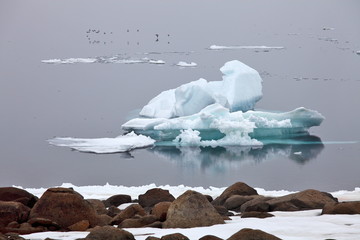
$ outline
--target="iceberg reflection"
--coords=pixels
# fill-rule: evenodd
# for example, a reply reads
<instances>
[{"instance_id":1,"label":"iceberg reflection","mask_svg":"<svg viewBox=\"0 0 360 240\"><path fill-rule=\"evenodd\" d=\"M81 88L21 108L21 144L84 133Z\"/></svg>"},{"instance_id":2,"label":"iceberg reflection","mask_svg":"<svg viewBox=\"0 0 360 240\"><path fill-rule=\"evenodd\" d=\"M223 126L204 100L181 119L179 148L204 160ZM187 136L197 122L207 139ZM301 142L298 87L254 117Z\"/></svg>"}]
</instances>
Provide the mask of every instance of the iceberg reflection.
<instances>
[{"instance_id":1,"label":"iceberg reflection","mask_svg":"<svg viewBox=\"0 0 360 240\"><path fill-rule=\"evenodd\" d=\"M161 158L183 167L196 168L204 170L224 171L244 165L249 164L259 164L266 161L270 161L282 157L287 158L301 165L305 164L311 160L317 158L324 148L324 145L319 137L315 136L306 136L287 140L284 139L260 146L253 147L249 146L203 147L183 147L161 146L157 146L148 150L152 152Z\"/></svg>"}]
</instances>

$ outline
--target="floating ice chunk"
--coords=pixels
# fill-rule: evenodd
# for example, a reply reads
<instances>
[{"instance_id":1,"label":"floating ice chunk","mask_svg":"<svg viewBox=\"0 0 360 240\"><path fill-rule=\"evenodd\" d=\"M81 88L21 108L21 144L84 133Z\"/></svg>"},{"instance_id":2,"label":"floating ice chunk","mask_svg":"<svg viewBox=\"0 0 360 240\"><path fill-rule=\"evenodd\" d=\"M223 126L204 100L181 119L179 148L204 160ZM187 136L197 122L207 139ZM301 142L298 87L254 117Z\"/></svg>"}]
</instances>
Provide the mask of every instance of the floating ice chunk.
<instances>
[{"instance_id":1,"label":"floating ice chunk","mask_svg":"<svg viewBox=\"0 0 360 240\"><path fill-rule=\"evenodd\" d=\"M188 63L183 61L178 62L176 65L182 67L196 67L197 65L197 63L193 62Z\"/></svg>"},{"instance_id":2,"label":"floating ice chunk","mask_svg":"<svg viewBox=\"0 0 360 240\"><path fill-rule=\"evenodd\" d=\"M292 153L295 155L301 155L303 153L300 151Z\"/></svg>"},{"instance_id":3,"label":"floating ice chunk","mask_svg":"<svg viewBox=\"0 0 360 240\"><path fill-rule=\"evenodd\" d=\"M151 59L149 61L150 64L165 64L165 61L161 60L157 60Z\"/></svg>"},{"instance_id":4,"label":"floating ice chunk","mask_svg":"<svg viewBox=\"0 0 360 240\"><path fill-rule=\"evenodd\" d=\"M97 61L97 59L95 58L70 58L66 59L54 59L44 60L40 61L43 63L54 64L65 64L82 63L93 63Z\"/></svg>"},{"instance_id":5,"label":"floating ice chunk","mask_svg":"<svg viewBox=\"0 0 360 240\"><path fill-rule=\"evenodd\" d=\"M325 31L334 30L336 29L332 27L323 27L324 32Z\"/></svg>"},{"instance_id":6,"label":"floating ice chunk","mask_svg":"<svg viewBox=\"0 0 360 240\"><path fill-rule=\"evenodd\" d=\"M84 152L101 153L109 153L126 152L132 150L136 148L140 148L152 146L156 142L149 137L136 134L132 132L125 135L114 138L100 138L94 139L72 138L56 138L48 140L49 143L56 146L60 146L69 147L76 150Z\"/></svg>"},{"instance_id":7,"label":"floating ice chunk","mask_svg":"<svg viewBox=\"0 0 360 240\"><path fill-rule=\"evenodd\" d=\"M106 64L110 63L123 64L141 64L145 63L152 64L165 64L165 61L161 60L151 59L147 58L135 59L125 58L122 56L114 56L108 57L110 56L104 56L106 57L86 58L75 58L57 59L41 60L42 63L53 64L64 64L85 63L101 63Z\"/></svg>"},{"instance_id":8,"label":"floating ice chunk","mask_svg":"<svg viewBox=\"0 0 360 240\"><path fill-rule=\"evenodd\" d=\"M360 55L360 51L356 51L356 54Z\"/></svg>"},{"instance_id":9,"label":"floating ice chunk","mask_svg":"<svg viewBox=\"0 0 360 240\"><path fill-rule=\"evenodd\" d=\"M208 82L204 79L200 79L180 86L180 87L163 92L154 98L141 110L140 115L145 117L158 118L171 118L190 115L195 113L207 106L216 102L228 108L232 111L246 111L254 108L255 103L262 98L262 80L257 71L239 61L235 60L226 63L220 70L223 74L223 81Z\"/></svg>"},{"instance_id":10,"label":"floating ice chunk","mask_svg":"<svg viewBox=\"0 0 360 240\"><path fill-rule=\"evenodd\" d=\"M226 46L212 45L207 49L212 50L228 50L245 49L268 49L266 50L275 49L284 49L284 47L280 46Z\"/></svg>"}]
</instances>

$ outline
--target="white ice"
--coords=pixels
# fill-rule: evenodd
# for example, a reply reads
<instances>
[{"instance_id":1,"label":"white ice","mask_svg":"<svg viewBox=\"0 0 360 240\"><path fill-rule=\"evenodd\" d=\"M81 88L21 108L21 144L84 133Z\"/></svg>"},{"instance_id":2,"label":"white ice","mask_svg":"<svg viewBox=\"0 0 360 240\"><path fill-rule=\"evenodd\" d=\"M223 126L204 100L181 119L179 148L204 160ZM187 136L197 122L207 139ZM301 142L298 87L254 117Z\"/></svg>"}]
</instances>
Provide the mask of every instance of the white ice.
<instances>
[{"instance_id":1,"label":"white ice","mask_svg":"<svg viewBox=\"0 0 360 240\"><path fill-rule=\"evenodd\" d=\"M56 64L66 64L83 63L93 63L97 61L97 59L95 58L70 58L66 59L54 59L44 60L40 61L43 63Z\"/></svg>"},{"instance_id":2,"label":"white ice","mask_svg":"<svg viewBox=\"0 0 360 240\"><path fill-rule=\"evenodd\" d=\"M248 136L253 133L255 129L268 129L267 131L254 134L255 138L259 135L263 137L271 136L276 137L285 134L278 129L286 129L288 133L290 128L296 129L297 133L301 128L305 132L309 127L320 125L324 118L322 115L315 111L304 108L299 108L292 111L283 113L263 112L264 111L231 112L220 104L216 103L205 107L197 113L187 116L169 119L165 118L133 118L121 126L125 131L133 131L147 135L154 131L159 132L159 139L156 135L151 137L159 141L169 140L160 132L180 131L179 135L174 137L174 141L179 145L186 146L218 146L241 145L246 146L262 144L257 140ZM203 131L209 134L219 131L224 137L217 139L212 139L205 141L201 140L200 134Z\"/></svg>"},{"instance_id":3,"label":"white ice","mask_svg":"<svg viewBox=\"0 0 360 240\"><path fill-rule=\"evenodd\" d=\"M180 67L196 67L197 65L197 63L193 62L189 62L189 63L187 62L181 61L176 64L176 65Z\"/></svg>"},{"instance_id":4,"label":"white ice","mask_svg":"<svg viewBox=\"0 0 360 240\"><path fill-rule=\"evenodd\" d=\"M235 60L226 63L220 70L223 74L223 81L217 81L209 82L205 79L201 79L182 85L175 89L171 89L163 92L154 98L141 110L140 115L144 117L157 118L171 118L190 115L197 113L202 109L207 106L214 103L218 103L230 109L230 111L246 111L254 108L256 102L260 100L262 96L262 80L257 71L239 61Z\"/></svg>"},{"instance_id":5,"label":"white ice","mask_svg":"<svg viewBox=\"0 0 360 240\"><path fill-rule=\"evenodd\" d=\"M144 240L149 236L142 235L149 233L156 237L160 237L167 234L174 233L181 233L193 240L209 234L217 236L221 238L226 239L234 233L243 228L261 229L282 239L291 240L322 240L326 239L357 240L360 235L360 219L358 215L320 215L321 210L312 210L310 211L286 212L272 212L275 217L265 219L232 217L224 224L216 225L209 227L202 227L187 229L170 229L140 228L124 229L134 234L136 240ZM154 184L136 187L114 186L108 184L104 186L86 186L80 187L69 184L63 184L62 187L73 187L73 189L83 195L85 199L98 199L102 200L116 194L129 194L133 199L137 199L139 194L142 194L152 188L158 187L164 189L168 189L170 193L177 197L187 190L191 189L199 192L203 194L208 194L214 198L220 195L226 189L213 187L207 188L200 187L174 186L158 186ZM44 232L27 235L23 235L26 239L33 240L42 240L48 237L56 239L70 240L85 237L89 232ZM353 191L339 191L330 193L341 201L360 201L360 188L357 188ZM256 189L260 195L277 197L293 193L285 190L277 191L267 191L257 187ZM26 190L40 197L46 189L28 189ZM118 207L123 209L123 206Z\"/></svg>"},{"instance_id":6,"label":"white ice","mask_svg":"<svg viewBox=\"0 0 360 240\"><path fill-rule=\"evenodd\" d=\"M211 50L228 50L245 49L261 49L265 50L276 49L284 49L284 47L280 46L226 46L212 45L208 48Z\"/></svg>"},{"instance_id":7,"label":"white ice","mask_svg":"<svg viewBox=\"0 0 360 240\"><path fill-rule=\"evenodd\" d=\"M60 137L54 138L47 141L51 144L57 146L69 147L76 150L84 152L99 153L109 153L126 152L138 148L148 147L153 145L156 141L149 137L141 135L137 135L132 132L125 135L119 136L115 138L104 138L88 139L80 138Z\"/></svg>"},{"instance_id":8,"label":"white ice","mask_svg":"<svg viewBox=\"0 0 360 240\"><path fill-rule=\"evenodd\" d=\"M75 58L55 59L41 60L42 63L53 64L65 64L86 63L106 63L125 64L141 64L145 63L152 64L165 64L165 60L159 60L147 58L133 59L129 58L125 58L121 56L112 56L110 57L106 57L86 58Z\"/></svg>"}]
</instances>

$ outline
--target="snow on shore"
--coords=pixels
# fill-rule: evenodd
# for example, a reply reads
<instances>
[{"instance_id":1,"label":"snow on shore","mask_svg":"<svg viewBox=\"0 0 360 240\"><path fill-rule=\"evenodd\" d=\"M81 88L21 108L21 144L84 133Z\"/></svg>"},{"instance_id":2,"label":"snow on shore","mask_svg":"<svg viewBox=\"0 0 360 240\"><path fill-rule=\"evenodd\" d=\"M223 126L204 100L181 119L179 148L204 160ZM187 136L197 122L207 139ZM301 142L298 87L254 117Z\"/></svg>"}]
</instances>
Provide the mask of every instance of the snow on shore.
<instances>
[{"instance_id":1,"label":"snow on shore","mask_svg":"<svg viewBox=\"0 0 360 240\"><path fill-rule=\"evenodd\" d=\"M202 227L187 229L167 229L145 228L139 228L125 229L135 235L136 240L145 240L148 235L142 235L151 233L151 236L160 237L167 234L180 232L191 239L197 239L209 234L217 236L221 238L226 239L236 232L243 228L248 228L259 229L286 240L322 240L326 239L349 240L356 240L360 235L360 219L359 215L320 215L321 210L312 210L308 211L288 212L272 212L276 217L262 219L254 218L241 218L237 216L231 217L232 220L226 221L226 224L216 225L209 227ZM68 183L64 183L60 187L72 187L76 191L83 195L85 199L105 199L116 194L129 194L133 199L137 199L139 195L144 193L148 190L157 187L169 190L171 194L177 197L189 189L215 197L219 196L226 188L208 187L210 188L196 187L190 187L182 185L176 186L159 186L155 184L151 184L137 187L118 186L107 184L103 186L78 186ZM35 240L42 240L48 237L56 239L69 240L73 240L85 237L89 232L44 232L42 233L35 233L28 235L23 235L26 239ZM356 201L360 200L360 188L356 188L352 191L340 191L330 193L341 201ZM268 191L261 188L255 188L260 195L277 197L286 195L294 192L284 190L276 191ZM39 197L46 191L46 188L26 188L24 189Z\"/></svg>"},{"instance_id":2,"label":"snow on shore","mask_svg":"<svg viewBox=\"0 0 360 240\"><path fill-rule=\"evenodd\" d=\"M189 190L193 190L203 194L212 196L214 198L218 197L227 187L214 187L210 186L209 188L199 187L193 187L181 185L177 186L163 185L150 184L141 186L132 186L112 185L108 184L101 186L102 185L84 186L76 186L70 183L64 183L60 186L55 186L57 187L72 188L76 191L80 193L85 199L98 199L103 200L113 195L120 194L125 194L130 195L133 199L137 199L139 195L144 193L148 190L154 188L161 188L167 190L176 198L186 191ZM353 191L343 190L333 192L329 192L340 201L360 201L360 187L356 187ZM259 195L267 196L272 197L278 197L290 194L296 191L279 190L275 190L271 191L260 188L255 188ZM19 186L13 186L16 187L21 188L39 197L48 189L46 188L23 188Z\"/></svg>"}]
</instances>

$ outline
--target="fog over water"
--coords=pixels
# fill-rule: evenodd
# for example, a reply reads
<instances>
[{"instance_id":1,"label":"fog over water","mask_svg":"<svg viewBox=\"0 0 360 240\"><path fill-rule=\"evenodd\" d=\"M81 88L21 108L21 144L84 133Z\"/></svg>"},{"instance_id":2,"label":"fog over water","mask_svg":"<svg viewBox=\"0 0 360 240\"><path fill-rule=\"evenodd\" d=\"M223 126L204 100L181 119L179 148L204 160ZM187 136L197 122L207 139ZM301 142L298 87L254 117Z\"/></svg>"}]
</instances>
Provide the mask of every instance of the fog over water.
<instances>
[{"instance_id":1,"label":"fog over water","mask_svg":"<svg viewBox=\"0 0 360 240\"><path fill-rule=\"evenodd\" d=\"M299 190L311 188L327 191L359 188L360 152L359 136L360 70L360 5L360 1L288 1L284 0L258 1L162 1L158 0L106 1L81 0L77 1L10 1L0 0L0 186L48 187L68 182L78 185L102 185L108 182L115 185L135 186L152 183L161 184L199 186L227 186L237 181L243 181L252 186L273 190ZM221 80L220 66L235 58L257 70L263 79L263 98L256 104L257 109L288 111L301 106L319 111L326 118L322 125L310 130L311 135L321 138L322 144L304 145L265 145L261 150L244 147L213 148L159 148L135 150L129 154L89 154L49 145L46 140L56 136L63 136L87 138L114 137L122 134L121 125L136 114L139 109L160 92L200 78L210 81ZM214 50L209 49L210 45L227 46L263 46L284 48L258 48ZM87 59L77 63L58 64L41 62L45 60L70 58ZM198 63L196 67L180 67L175 65L181 61ZM129 64L125 61L145 60L143 63ZM150 60L163 60L162 64L149 64Z\"/></svg>"}]
</instances>

